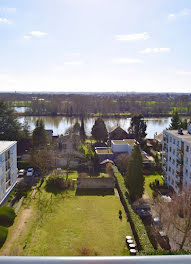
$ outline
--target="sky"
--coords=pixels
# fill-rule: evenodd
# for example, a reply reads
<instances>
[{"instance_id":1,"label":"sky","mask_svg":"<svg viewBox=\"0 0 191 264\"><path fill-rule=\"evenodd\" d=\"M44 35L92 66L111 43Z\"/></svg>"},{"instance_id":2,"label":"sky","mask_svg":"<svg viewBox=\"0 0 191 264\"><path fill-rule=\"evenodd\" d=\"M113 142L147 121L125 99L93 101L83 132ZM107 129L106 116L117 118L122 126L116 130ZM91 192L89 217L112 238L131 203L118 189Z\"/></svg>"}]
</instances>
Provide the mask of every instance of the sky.
<instances>
[{"instance_id":1,"label":"sky","mask_svg":"<svg viewBox=\"0 0 191 264\"><path fill-rule=\"evenodd\" d=\"M185 0L52 0L0 0L0 92L12 91L33 92L182 92L191 93L191 0Z\"/></svg>"}]
</instances>

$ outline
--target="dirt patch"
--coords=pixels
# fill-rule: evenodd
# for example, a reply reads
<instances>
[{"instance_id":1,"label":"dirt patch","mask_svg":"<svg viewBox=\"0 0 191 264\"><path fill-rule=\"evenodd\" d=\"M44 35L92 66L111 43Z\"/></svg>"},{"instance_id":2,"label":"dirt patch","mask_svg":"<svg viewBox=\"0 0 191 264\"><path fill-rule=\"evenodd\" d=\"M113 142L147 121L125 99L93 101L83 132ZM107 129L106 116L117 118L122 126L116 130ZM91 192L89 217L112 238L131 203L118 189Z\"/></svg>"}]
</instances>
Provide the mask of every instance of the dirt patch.
<instances>
[{"instance_id":1,"label":"dirt patch","mask_svg":"<svg viewBox=\"0 0 191 264\"><path fill-rule=\"evenodd\" d=\"M25 227L28 220L31 216L32 212L32 208L31 207L22 210L17 217L17 221L13 224L11 232L9 229L10 234L8 236L7 240L4 245L0 254L1 255L6 256L10 256L11 254L11 248L13 244L24 230L25 230Z\"/></svg>"}]
</instances>

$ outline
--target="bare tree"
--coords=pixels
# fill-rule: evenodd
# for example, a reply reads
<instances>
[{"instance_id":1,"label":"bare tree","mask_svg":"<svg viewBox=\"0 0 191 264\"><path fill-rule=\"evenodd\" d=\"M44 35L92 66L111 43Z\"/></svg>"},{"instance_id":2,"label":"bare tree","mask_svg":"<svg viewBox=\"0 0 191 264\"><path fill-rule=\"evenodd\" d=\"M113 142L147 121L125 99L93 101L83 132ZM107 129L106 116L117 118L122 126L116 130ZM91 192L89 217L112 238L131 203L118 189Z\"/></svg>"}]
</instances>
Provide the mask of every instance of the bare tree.
<instances>
[{"instance_id":1,"label":"bare tree","mask_svg":"<svg viewBox=\"0 0 191 264\"><path fill-rule=\"evenodd\" d=\"M46 148L42 149L36 150L31 153L31 162L34 167L40 169L42 176L44 176L52 166L53 160L53 153L50 149Z\"/></svg>"},{"instance_id":2,"label":"bare tree","mask_svg":"<svg viewBox=\"0 0 191 264\"><path fill-rule=\"evenodd\" d=\"M186 189L186 188L180 193L182 194L174 194L170 202L160 199L156 202L156 209L158 213L161 220L161 223L164 229L171 240L174 241L175 245L180 249L191 246L191 189Z\"/></svg>"},{"instance_id":3,"label":"bare tree","mask_svg":"<svg viewBox=\"0 0 191 264\"><path fill-rule=\"evenodd\" d=\"M130 156L128 153L124 153L120 154L116 157L115 162L115 163L117 166L119 170L122 174L123 175L126 173L127 169L127 167Z\"/></svg>"}]
</instances>

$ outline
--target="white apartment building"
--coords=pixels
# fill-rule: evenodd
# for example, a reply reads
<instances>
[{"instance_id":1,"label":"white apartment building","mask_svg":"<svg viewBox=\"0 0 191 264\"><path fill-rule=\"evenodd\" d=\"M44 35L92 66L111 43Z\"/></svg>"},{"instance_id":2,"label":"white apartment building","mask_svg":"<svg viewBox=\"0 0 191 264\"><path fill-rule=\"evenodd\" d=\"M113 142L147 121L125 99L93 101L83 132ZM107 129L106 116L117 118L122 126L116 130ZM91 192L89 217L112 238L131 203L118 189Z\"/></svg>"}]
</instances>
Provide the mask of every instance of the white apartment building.
<instances>
[{"instance_id":1,"label":"white apartment building","mask_svg":"<svg viewBox=\"0 0 191 264\"><path fill-rule=\"evenodd\" d=\"M191 183L191 124L188 125L188 130L181 130L183 129L175 130L163 130L163 139L162 143L163 151L163 163L162 161L163 167L163 175L166 181L167 185L173 187L174 191L178 193L182 187L188 187Z\"/></svg>"},{"instance_id":2,"label":"white apartment building","mask_svg":"<svg viewBox=\"0 0 191 264\"><path fill-rule=\"evenodd\" d=\"M15 141L0 141L0 205L3 202L10 192L13 189L17 182L17 142Z\"/></svg>"}]
</instances>

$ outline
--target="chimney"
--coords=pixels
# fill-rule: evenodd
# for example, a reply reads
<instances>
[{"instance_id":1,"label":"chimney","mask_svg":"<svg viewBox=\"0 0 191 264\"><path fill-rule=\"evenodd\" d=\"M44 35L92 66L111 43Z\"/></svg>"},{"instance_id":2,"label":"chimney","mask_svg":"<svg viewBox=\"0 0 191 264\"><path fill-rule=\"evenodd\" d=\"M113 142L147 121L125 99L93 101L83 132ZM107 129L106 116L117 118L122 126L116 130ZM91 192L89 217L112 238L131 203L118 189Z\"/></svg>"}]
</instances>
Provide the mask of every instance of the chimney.
<instances>
[{"instance_id":1,"label":"chimney","mask_svg":"<svg viewBox=\"0 0 191 264\"><path fill-rule=\"evenodd\" d=\"M188 133L191 134L191 122L190 124L189 122L188 126L187 130L188 128Z\"/></svg>"}]
</instances>

